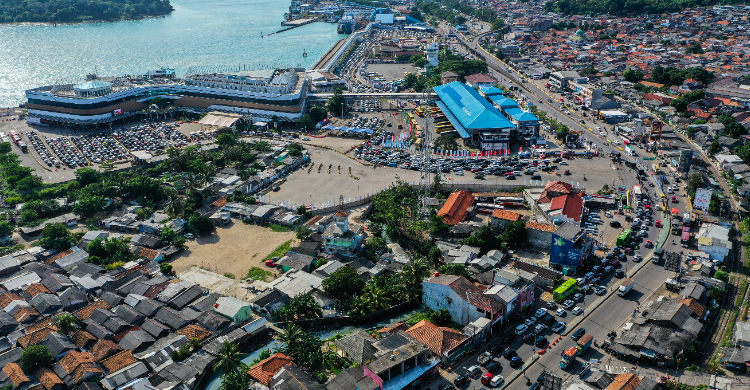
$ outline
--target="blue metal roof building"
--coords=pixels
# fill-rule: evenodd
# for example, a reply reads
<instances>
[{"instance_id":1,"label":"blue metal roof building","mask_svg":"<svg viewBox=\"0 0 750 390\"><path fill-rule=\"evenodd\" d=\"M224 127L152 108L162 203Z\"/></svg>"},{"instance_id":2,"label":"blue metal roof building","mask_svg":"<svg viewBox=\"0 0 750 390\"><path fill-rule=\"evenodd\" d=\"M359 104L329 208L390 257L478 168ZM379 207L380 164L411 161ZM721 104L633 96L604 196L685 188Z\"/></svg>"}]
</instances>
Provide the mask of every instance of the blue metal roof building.
<instances>
[{"instance_id":1,"label":"blue metal roof building","mask_svg":"<svg viewBox=\"0 0 750 390\"><path fill-rule=\"evenodd\" d=\"M509 108L504 111L518 123L525 122L534 122L538 123L539 119L533 114L529 112L522 110L519 108Z\"/></svg>"},{"instance_id":2,"label":"blue metal roof building","mask_svg":"<svg viewBox=\"0 0 750 390\"><path fill-rule=\"evenodd\" d=\"M505 92L501 89L495 86L481 86L480 89L481 93L488 97L490 96L499 95L504 95Z\"/></svg>"},{"instance_id":3,"label":"blue metal roof building","mask_svg":"<svg viewBox=\"0 0 750 390\"><path fill-rule=\"evenodd\" d=\"M518 108L519 104L515 101L511 99L504 96L499 95L497 96L490 96L490 100L492 100L494 104L501 108L501 109L506 110L512 108Z\"/></svg>"},{"instance_id":4,"label":"blue metal roof building","mask_svg":"<svg viewBox=\"0 0 750 390\"><path fill-rule=\"evenodd\" d=\"M475 90L467 85L459 82L454 82L433 88L440 99L437 104L460 135L464 138L476 138L481 131L497 131L503 129L513 129L517 127L507 119L494 107Z\"/></svg>"}]
</instances>

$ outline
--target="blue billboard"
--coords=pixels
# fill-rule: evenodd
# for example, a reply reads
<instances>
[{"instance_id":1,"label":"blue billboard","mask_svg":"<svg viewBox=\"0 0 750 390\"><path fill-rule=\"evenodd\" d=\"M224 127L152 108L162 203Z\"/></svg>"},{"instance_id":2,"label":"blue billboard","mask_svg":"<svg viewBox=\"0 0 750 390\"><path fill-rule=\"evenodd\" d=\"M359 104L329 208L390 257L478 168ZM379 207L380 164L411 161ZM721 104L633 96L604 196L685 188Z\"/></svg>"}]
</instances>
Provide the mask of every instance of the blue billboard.
<instances>
[{"instance_id":1,"label":"blue billboard","mask_svg":"<svg viewBox=\"0 0 750 390\"><path fill-rule=\"evenodd\" d=\"M575 247L574 242L559 236L553 234L553 239L550 255L550 264L559 264L564 267L577 267L580 262L582 256L581 249Z\"/></svg>"}]
</instances>

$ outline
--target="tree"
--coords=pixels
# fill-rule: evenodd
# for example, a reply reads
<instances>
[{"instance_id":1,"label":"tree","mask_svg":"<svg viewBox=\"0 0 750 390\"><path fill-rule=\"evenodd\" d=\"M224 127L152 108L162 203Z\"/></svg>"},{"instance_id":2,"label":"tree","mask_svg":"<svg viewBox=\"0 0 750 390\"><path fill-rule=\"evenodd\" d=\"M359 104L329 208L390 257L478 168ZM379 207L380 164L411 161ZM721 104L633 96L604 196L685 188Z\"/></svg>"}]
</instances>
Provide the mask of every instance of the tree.
<instances>
[{"instance_id":1,"label":"tree","mask_svg":"<svg viewBox=\"0 0 750 390\"><path fill-rule=\"evenodd\" d=\"M366 284L352 267L344 266L331 273L329 277L323 280L322 285L324 291L328 294L342 302L347 300L349 298L361 295L361 294L364 289Z\"/></svg>"},{"instance_id":2,"label":"tree","mask_svg":"<svg viewBox=\"0 0 750 390\"><path fill-rule=\"evenodd\" d=\"M623 76L628 82L635 83L642 80L644 76L643 72L639 70L635 70L631 68L627 68L624 72L623 70Z\"/></svg>"},{"instance_id":3,"label":"tree","mask_svg":"<svg viewBox=\"0 0 750 390\"><path fill-rule=\"evenodd\" d=\"M76 178L80 185L84 187L90 184L100 182L102 179L102 174L94 169L89 167L85 167L76 170L75 173Z\"/></svg>"},{"instance_id":4,"label":"tree","mask_svg":"<svg viewBox=\"0 0 750 390\"><path fill-rule=\"evenodd\" d=\"M13 233L14 229L13 225L11 224L7 221L0 221L0 237L5 237L10 235Z\"/></svg>"},{"instance_id":5,"label":"tree","mask_svg":"<svg viewBox=\"0 0 750 390\"><path fill-rule=\"evenodd\" d=\"M699 43L695 43L687 48L685 51L686 54L702 54L704 51Z\"/></svg>"},{"instance_id":6,"label":"tree","mask_svg":"<svg viewBox=\"0 0 750 390\"><path fill-rule=\"evenodd\" d=\"M241 363L239 369L227 373L222 375L219 390L247 390L250 382L250 377L248 373L248 367Z\"/></svg>"},{"instance_id":7,"label":"tree","mask_svg":"<svg viewBox=\"0 0 750 390\"><path fill-rule=\"evenodd\" d=\"M342 90L338 88L334 88L334 96L328 100L328 111L331 115L336 116L342 116L346 109L346 101L343 95Z\"/></svg>"},{"instance_id":8,"label":"tree","mask_svg":"<svg viewBox=\"0 0 750 390\"><path fill-rule=\"evenodd\" d=\"M162 231L160 234L160 239L165 242L170 243L172 243L178 236L176 232L171 228L172 227L167 226L162 229Z\"/></svg>"},{"instance_id":9,"label":"tree","mask_svg":"<svg viewBox=\"0 0 750 390\"><path fill-rule=\"evenodd\" d=\"M379 288L370 288L368 287L360 299L365 307L369 312L373 312L389 308L390 306L390 301L383 290Z\"/></svg>"},{"instance_id":10,"label":"tree","mask_svg":"<svg viewBox=\"0 0 750 390\"><path fill-rule=\"evenodd\" d=\"M297 157L301 157L303 148L301 144L296 142L293 142L288 145L287 146L286 150L287 150L290 156Z\"/></svg>"},{"instance_id":11,"label":"tree","mask_svg":"<svg viewBox=\"0 0 750 390\"><path fill-rule=\"evenodd\" d=\"M99 167L101 172L107 173L112 172L115 168L115 164L113 160L107 160L100 163Z\"/></svg>"},{"instance_id":12,"label":"tree","mask_svg":"<svg viewBox=\"0 0 750 390\"><path fill-rule=\"evenodd\" d=\"M102 212L106 204L106 201L103 196L84 195L86 196L79 197L78 201L73 205L73 211L78 215L85 219L92 217L101 212Z\"/></svg>"},{"instance_id":13,"label":"tree","mask_svg":"<svg viewBox=\"0 0 750 390\"><path fill-rule=\"evenodd\" d=\"M726 272L722 270L717 270L714 275L714 278L717 279L725 281L727 281L729 277L729 274Z\"/></svg>"},{"instance_id":14,"label":"tree","mask_svg":"<svg viewBox=\"0 0 750 390\"><path fill-rule=\"evenodd\" d=\"M32 373L41 368L46 367L50 367L54 359L54 358L46 346L37 344L24 349L22 353L21 352L20 363L21 367L25 372Z\"/></svg>"},{"instance_id":15,"label":"tree","mask_svg":"<svg viewBox=\"0 0 750 390\"><path fill-rule=\"evenodd\" d=\"M514 249L524 245L527 241L527 232L525 227L525 223L521 221L515 221L517 222L512 222L506 225L505 229L500 237L500 238L505 244L509 248Z\"/></svg>"},{"instance_id":16,"label":"tree","mask_svg":"<svg viewBox=\"0 0 750 390\"><path fill-rule=\"evenodd\" d=\"M386 243L385 239L379 236L372 236L367 239L360 252L360 256L364 257L373 262L376 262L380 260L380 255L386 247Z\"/></svg>"},{"instance_id":17,"label":"tree","mask_svg":"<svg viewBox=\"0 0 750 390\"><path fill-rule=\"evenodd\" d=\"M305 238L310 235L311 231L309 228L303 225L299 225L295 228L295 232L296 238L301 240Z\"/></svg>"},{"instance_id":18,"label":"tree","mask_svg":"<svg viewBox=\"0 0 750 390\"><path fill-rule=\"evenodd\" d=\"M450 264L446 264L438 268L438 272L445 275L455 275L462 276L468 279L471 277L471 274L466 266L462 264L456 264L452 263Z\"/></svg>"},{"instance_id":19,"label":"tree","mask_svg":"<svg viewBox=\"0 0 750 390\"><path fill-rule=\"evenodd\" d=\"M310 117L311 120L316 124L322 121L327 118L327 110L323 107L316 105L311 108L309 113Z\"/></svg>"},{"instance_id":20,"label":"tree","mask_svg":"<svg viewBox=\"0 0 750 390\"><path fill-rule=\"evenodd\" d=\"M459 146L456 140L451 136L446 134L442 134L434 141L434 147L441 150L458 150Z\"/></svg>"},{"instance_id":21,"label":"tree","mask_svg":"<svg viewBox=\"0 0 750 390\"><path fill-rule=\"evenodd\" d=\"M504 20L500 18L495 18L497 19L492 20L491 25L491 29L494 30L498 30L505 26L505 20Z\"/></svg>"},{"instance_id":22,"label":"tree","mask_svg":"<svg viewBox=\"0 0 750 390\"><path fill-rule=\"evenodd\" d=\"M721 149L721 145L719 143L718 138L716 139L714 139L712 143L709 145L708 150L707 149L709 155L713 155Z\"/></svg>"},{"instance_id":23,"label":"tree","mask_svg":"<svg viewBox=\"0 0 750 390\"><path fill-rule=\"evenodd\" d=\"M10 143L8 142L0 142L0 154L7 154L12 152L12 148Z\"/></svg>"},{"instance_id":24,"label":"tree","mask_svg":"<svg viewBox=\"0 0 750 390\"><path fill-rule=\"evenodd\" d=\"M162 274L167 275L171 275L173 270L173 266L171 264L167 263L160 263L159 265L160 271Z\"/></svg>"},{"instance_id":25,"label":"tree","mask_svg":"<svg viewBox=\"0 0 750 390\"><path fill-rule=\"evenodd\" d=\"M200 235L208 235L212 233L215 229L215 225L211 219L205 216L200 216L194 215L189 218L188 224L190 229L196 232Z\"/></svg>"},{"instance_id":26,"label":"tree","mask_svg":"<svg viewBox=\"0 0 750 390\"><path fill-rule=\"evenodd\" d=\"M40 242L43 247L47 249L53 249L64 250L68 249L74 245L76 241L72 234L64 224L60 223L53 223L45 226L42 232Z\"/></svg>"},{"instance_id":27,"label":"tree","mask_svg":"<svg viewBox=\"0 0 750 390\"><path fill-rule=\"evenodd\" d=\"M489 226L482 226L470 236L466 238L461 241L462 244L476 247L480 248L480 254L484 254L493 249L497 249L499 245L497 238Z\"/></svg>"},{"instance_id":28,"label":"tree","mask_svg":"<svg viewBox=\"0 0 750 390\"><path fill-rule=\"evenodd\" d=\"M68 313L63 313L55 317L54 323L58 328L62 334L68 335L77 329L77 319L72 315Z\"/></svg>"},{"instance_id":29,"label":"tree","mask_svg":"<svg viewBox=\"0 0 750 390\"><path fill-rule=\"evenodd\" d=\"M419 286L421 291L421 285L424 279L430 275L430 270L425 261L421 259L417 259L410 264L408 264L402 267L402 274L406 283L410 286L415 287Z\"/></svg>"},{"instance_id":30,"label":"tree","mask_svg":"<svg viewBox=\"0 0 750 390\"><path fill-rule=\"evenodd\" d=\"M322 309L317 303L311 295L300 293L292 298L283 308L279 313L283 315L285 320L301 319L322 317Z\"/></svg>"},{"instance_id":31,"label":"tree","mask_svg":"<svg viewBox=\"0 0 750 390\"><path fill-rule=\"evenodd\" d=\"M690 198L695 198L695 194L697 189L702 187L704 184L703 176L699 173L694 173L689 176L688 181L686 185L686 192Z\"/></svg>"},{"instance_id":32,"label":"tree","mask_svg":"<svg viewBox=\"0 0 750 390\"><path fill-rule=\"evenodd\" d=\"M229 133L222 133L215 139L215 143L220 146L225 147L227 147L232 146L237 144L237 139L233 134Z\"/></svg>"},{"instance_id":33,"label":"tree","mask_svg":"<svg viewBox=\"0 0 750 390\"><path fill-rule=\"evenodd\" d=\"M133 260L137 257L132 251L128 242L124 240L116 238L108 238L104 239L100 238L96 238L88 244L87 249L90 256L88 260L90 262L98 265L105 266L117 263L125 263Z\"/></svg>"},{"instance_id":34,"label":"tree","mask_svg":"<svg viewBox=\"0 0 750 390\"><path fill-rule=\"evenodd\" d=\"M315 129L315 123L311 118L309 114L304 114L300 119L299 124L299 128L305 130L305 132L309 132Z\"/></svg>"},{"instance_id":35,"label":"tree","mask_svg":"<svg viewBox=\"0 0 750 390\"><path fill-rule=\"evenodd\" d=\"M721 207L721 203L719 197L715 194L717 193L713 193L710 200L708 208L708 212L714 215L716 215L720 214Z\"/></svg>"},{"instance_id":36,"label":"tree","mask_svg":"<svg viewBox=\"0 0 750 390\"><path fill-rule=\"evenodd\" d=\"M225 341L217 356L217 361L213 367L214 371L222 370L222 376L232 373L236 373L241 366L240 355L238 351L238 345Z\"/></svg>"}]
</instances>

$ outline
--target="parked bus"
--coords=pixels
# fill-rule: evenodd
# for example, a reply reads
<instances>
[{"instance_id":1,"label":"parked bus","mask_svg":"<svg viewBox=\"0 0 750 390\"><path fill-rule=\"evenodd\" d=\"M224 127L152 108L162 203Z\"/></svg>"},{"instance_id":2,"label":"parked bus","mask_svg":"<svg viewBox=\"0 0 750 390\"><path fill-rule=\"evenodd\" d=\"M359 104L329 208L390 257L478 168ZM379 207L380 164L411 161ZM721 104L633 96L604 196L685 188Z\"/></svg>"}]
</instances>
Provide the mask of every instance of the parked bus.
<instances>
[{"instance_id":1,"label":"parked bus","mask_svg":"<svg viewBox=\"0 0 750 390\"><path fill-rule=\"evenodd\" d=\"M616 244L620 247L626 247L630 244L632 237L632 230L630 229L626 229L621 232L621 233L617 238Z\"/></svg>"},{"instance_id":2,"label":"parked bus","mask_svg":"<svg viewBox=\"0 0 750 390\"><path fill-rule=\"evenodd\" d=\"M420 106L415 109L417 110L415 110L418 116L423 117L425 113L424 108L421 106Z\"/></svg>"},{"instance_id":3,"label":"parked bus","mask_svg":"<svg viewBox=\"0 0 750 390\"><path fill-rule=\"evenodd\" d=\"M492 214L496 209L504 209L504 206L495 204L483 203L478 203L476 206L476 211L480 213Z\"/></svg>"},{"instance_id":4,"label":"parked bus","mask_svg":"<svg viewBox=\"0 0 750 390\"><path fill-rule=\"evenodd\" d=\"M524 205L523 200L523 198L517 197L496 197L494 201L495 205L496 204L507 206L514 206L519 207Z\"/></svg>"},{"instance_id":5,"label":"parked bus","mask_svg":"<svg viewBox=\"0 0 750 390\"><path fill-rule=\"evenodd\" d=\"M553 299L557 302L561 302L565 300L569 296L575 292L578 288L576 279L570 279L554 290L553 295Z\"/></svg>"}]
</instances>

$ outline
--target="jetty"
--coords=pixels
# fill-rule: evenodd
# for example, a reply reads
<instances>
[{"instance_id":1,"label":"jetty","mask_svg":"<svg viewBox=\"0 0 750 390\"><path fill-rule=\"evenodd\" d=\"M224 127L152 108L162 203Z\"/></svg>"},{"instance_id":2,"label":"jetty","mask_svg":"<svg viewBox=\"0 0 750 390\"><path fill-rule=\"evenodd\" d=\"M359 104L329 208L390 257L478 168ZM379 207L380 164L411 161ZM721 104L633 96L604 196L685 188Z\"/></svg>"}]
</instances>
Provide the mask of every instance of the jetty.
<instances>
[{"instance_id":1,"label":"jetty","mask_svg":"<svg viewBox=\"0 0 750 390\"><path fill-rule=\"evenodd\" d=\"M266 35L269 36L281 33L289 30L309 24L320 20L316 18L307 18L305 19L299 19L288 21L281 22L281 26L288 26L285 28L280 30L273 33Z\"/></svg>"}]
</instances>

